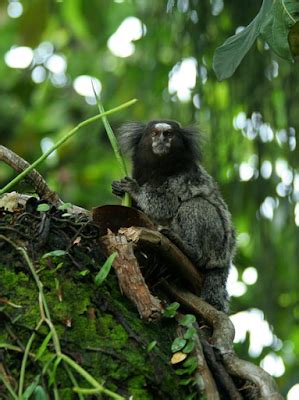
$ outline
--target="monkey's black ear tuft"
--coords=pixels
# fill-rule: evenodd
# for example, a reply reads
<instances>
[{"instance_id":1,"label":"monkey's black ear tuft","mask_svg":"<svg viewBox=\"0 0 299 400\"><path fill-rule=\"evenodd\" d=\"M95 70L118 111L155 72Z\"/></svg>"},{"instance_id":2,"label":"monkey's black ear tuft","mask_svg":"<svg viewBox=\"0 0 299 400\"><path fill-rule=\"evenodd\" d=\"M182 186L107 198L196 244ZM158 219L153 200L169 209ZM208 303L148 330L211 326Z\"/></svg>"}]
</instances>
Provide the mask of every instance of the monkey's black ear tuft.
<instances>
[{"instance_id":1,"label":"monkey's black ear tuft","mask_svg":"<svg viewBox=\"0 0 299 400\"><path fill-rule=\"evenodd\" d=\"M194 125L185 128L181 128L181 132L183 133L183 136L186 148L190 153L190 158L191 158L195 161L201 161L202 157L201 149L202 137L200 132Z\"/></svg>"},{"instance_id":2,"label":"monkey's black ear tuft","mask_svg":"<svg viewBox=\"0 0 299 400\"><path fill-rule=\"evenodd\" d=\"M120 126L120 127L117 131L117 135L119 142L120 147L122 152L128 156L132 156L146 128L146 124L139 122L129 122L131 123L126 123Z\"/></svg>"}]
</instances>

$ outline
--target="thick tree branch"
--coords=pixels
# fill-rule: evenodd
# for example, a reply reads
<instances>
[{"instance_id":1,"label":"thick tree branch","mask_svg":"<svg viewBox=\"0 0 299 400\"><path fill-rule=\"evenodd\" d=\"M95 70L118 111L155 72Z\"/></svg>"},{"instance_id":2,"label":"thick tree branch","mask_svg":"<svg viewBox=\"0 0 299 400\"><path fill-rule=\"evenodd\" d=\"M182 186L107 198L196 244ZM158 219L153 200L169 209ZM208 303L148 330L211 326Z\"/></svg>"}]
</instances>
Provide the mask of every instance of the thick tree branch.
<instances>
[{"instance_id":1,"label":"thick tree branch","mask_svg":"<svg viewBox=\"0 0 299 400\"><path fill-rule=\"evenodd\" d=\"M118 232L126 236L127 240L131 241L136 244L147 247L159 252L167 259L168 259L173 267L177 269L178 273L190 283L196 293L199 293L203 282L203 277L188 258L165 236L161 232L139 227L131 227L129 228L121 228Z\"/></svg>"},{"instance_id":2,"label":"thick tree branch","mask_svg":"<svg viewBox=\"0 0 299 400\"><path fill-rule=\"evenodd\" d=\"M118 255L113 262L113 266L118 278L119 284L122 291L136 306L141 317L147 320L155 320L160 318L163 310L159 299L151 295L142 275L136 258L133 249L133 243L128 241L125 235L121 234L115 234L109 231L107 235L102 237L100 241L106 254L109 255L116 251Z\"/></svg>"},{"instance_id":3,"label":"thick tree branch","mask_svg":"<svg viewBox=\"0 0 299 400\"><path fill-rule=\"evenodd\" d=\"M259 390L259 400L281 400L284 398L278 393L276 385L272 377L261 368L249 362L239 359L236 355L233 349L234 328L232 323L226 314L217 310L200 298L189 292L167 285L168 291L179 301L190 309L197 315L204 319L213 329L211 342L221 355L223 363L229 374L251 382L256 385Z\"/></svg>"}]
</instances>

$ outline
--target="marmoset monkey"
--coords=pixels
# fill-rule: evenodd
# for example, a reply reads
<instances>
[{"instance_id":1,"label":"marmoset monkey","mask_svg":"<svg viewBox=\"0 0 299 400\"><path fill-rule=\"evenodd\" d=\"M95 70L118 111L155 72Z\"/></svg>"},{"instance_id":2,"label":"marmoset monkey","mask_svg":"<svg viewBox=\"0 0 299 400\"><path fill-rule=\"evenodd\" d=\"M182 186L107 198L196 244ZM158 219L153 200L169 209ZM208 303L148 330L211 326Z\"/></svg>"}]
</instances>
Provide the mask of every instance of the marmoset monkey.
<instances>
[{"instance_id":1,"label":"marmoset monkey","mask_svg":"<svg viewBox=\"0 0 299 400\"><path fill-rule=\"evenodd\" d=\"M228 312L228 296L226 288L226 284L228 273L235 247L235 235L227 205L222 198L214 180L199 163L201 157L198 144L197 130L193 128L182 128L178 122L167 120L155 120L147 123L141 123L137 122L124 124L119 131L120 146L123 152L132 158L133 166L133 179L128 177L112 183L112 192L118 196L123 196L125 192L130 194L137 207L149 216L154 222L163 227L162 232L172 239L203 273L204 277L204 283L200 294L202 298L219 310Z\"/></svg>"}]
</instances>

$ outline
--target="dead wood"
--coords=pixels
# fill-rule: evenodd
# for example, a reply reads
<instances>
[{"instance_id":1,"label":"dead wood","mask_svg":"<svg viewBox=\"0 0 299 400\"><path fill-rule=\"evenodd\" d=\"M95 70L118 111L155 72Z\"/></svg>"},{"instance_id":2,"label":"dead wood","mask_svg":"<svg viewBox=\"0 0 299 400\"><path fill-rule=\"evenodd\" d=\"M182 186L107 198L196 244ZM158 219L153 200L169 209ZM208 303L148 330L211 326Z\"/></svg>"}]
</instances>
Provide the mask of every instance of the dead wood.
<instances>
[{"instance_id":1,"label":"dead wood","mask_svg":"<svg viewBox=\"0 0 299 400\"><path fill-rule=\"evenodd\" d=\"M106 254L109 255L116 251L119 254L115 259L113 265L115 271L118 278L120 289L136 306L141 317L146 320L155 320L160 318L163 310L159 299L153 296L150 292L141 273L137 260L134 254L133 243L128 241L125 235L121 234L115 234L109 231L107 235L102 237L100 241Z\"/></svg>"},{"instance_id":2,"label":"dead wood","mask_svg":"<svg viewBox=\"0 0 299 400\"><path fill-rule=\"evenodd\" d=\"M203 279L202 275L180 249L175 245L165 236L161 232L139 227L131 227L129 228L121 228L118 232L126 236L127 240L131 241L136 244L152 249L161 253L177 271L179 275L185 278L187 282L189 282L195 293L200 293L200 288L202 287Z\"/></svg>"}]
</instances>

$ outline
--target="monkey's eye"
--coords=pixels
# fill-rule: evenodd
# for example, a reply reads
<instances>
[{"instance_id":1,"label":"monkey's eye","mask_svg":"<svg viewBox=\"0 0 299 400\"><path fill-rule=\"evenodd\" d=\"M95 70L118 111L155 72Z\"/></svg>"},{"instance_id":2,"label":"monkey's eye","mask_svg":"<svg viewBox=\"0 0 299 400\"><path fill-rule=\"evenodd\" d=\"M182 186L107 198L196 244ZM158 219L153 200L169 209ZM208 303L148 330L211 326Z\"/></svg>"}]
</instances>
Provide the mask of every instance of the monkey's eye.
<instances>
[{"instance_id":1,"label":"monkey's eye","mask_svg":"<svg viewBox=\"0 0 299 400\"><path fill-rule=\"evenodd\" d=\"M164 132L164 134L166 137L170 137L174 135L174 132L172 130L168 130Z\"/></svg>"}]
</instances>

